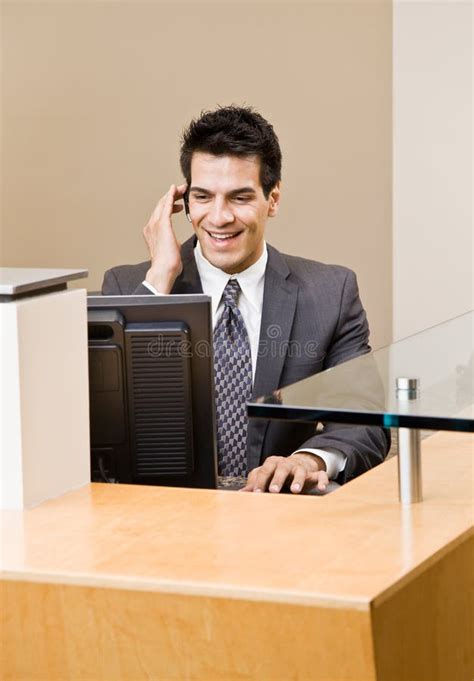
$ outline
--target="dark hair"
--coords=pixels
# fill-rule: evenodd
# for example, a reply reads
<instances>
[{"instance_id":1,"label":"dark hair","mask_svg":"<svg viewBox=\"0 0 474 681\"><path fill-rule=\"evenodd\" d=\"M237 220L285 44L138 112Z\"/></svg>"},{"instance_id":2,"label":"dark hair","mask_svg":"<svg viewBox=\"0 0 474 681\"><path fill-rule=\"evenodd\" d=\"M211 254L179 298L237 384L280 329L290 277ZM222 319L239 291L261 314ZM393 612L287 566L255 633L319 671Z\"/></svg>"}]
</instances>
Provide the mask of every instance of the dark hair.
<instances>
[{"instance_id":1,"label":"dark hair","mask_svg":"<svg viewBox=\"0 0 474 681\"><path fill-rule=\"evenodd\" d=\"M198 151L216 155L230 155L240 157L257 156L260 160L260 181L265 197L268 198L270 192L281 178L281 152L278 139L271 124L266 121L260 114L250 107L239 107L233 105L224 107L220 107L214 111L203 111L199 117L192 120L188 127L183 133L180 157L180 166L189 187L191 180L191 162L193 153Z\"/></svg>"}]
</instances>

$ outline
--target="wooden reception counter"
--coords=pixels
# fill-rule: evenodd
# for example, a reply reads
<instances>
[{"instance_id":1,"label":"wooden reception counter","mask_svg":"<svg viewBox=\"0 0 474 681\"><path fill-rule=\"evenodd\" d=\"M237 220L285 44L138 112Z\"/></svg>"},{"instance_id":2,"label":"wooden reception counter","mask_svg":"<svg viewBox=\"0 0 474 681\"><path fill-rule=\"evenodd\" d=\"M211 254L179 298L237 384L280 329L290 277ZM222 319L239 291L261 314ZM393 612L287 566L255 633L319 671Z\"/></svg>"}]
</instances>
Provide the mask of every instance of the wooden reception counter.
<instances>
[{"instance_id":1,"label":"wooden reception counter","mask_svg":"<svg viewBox=\"0 0 474 681\"><path fill-rule=\"evenodd\" d=\"M199 679L316 680L465 681L472 678L473 436L443 432L423 441L424 502L403 509L398 502L396 459L392 459L326 497L318 497L93 484L26 511L3 512L2 649L2 678L14 680L87 681Z\"/></svg>"}]
</instances>

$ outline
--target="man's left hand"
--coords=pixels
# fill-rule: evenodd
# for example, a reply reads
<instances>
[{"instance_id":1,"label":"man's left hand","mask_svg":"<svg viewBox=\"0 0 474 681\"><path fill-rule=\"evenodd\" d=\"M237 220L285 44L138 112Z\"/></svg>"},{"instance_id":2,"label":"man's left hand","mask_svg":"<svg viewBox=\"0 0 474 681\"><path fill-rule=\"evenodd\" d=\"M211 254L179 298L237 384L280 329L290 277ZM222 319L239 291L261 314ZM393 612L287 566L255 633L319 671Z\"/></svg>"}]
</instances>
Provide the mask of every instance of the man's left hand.
<instances>
[{"instance_id":1,"label":"man's left hand","mask_svg":"<svg viewBox=\"0 0 474 681\"><path fill-rule=\"evenodd\" d=\"M290 492L295 493L306 492L316 488L323 492L328 484L328 479L325 462L318 456L307 453L298 453L287 457L281 456L271 456L266 459L263 465L252 470L249 475L246 486L240 491L253 492L264 492L279 493L286 483L290 485Z\"/></svg>"}]
</instances>

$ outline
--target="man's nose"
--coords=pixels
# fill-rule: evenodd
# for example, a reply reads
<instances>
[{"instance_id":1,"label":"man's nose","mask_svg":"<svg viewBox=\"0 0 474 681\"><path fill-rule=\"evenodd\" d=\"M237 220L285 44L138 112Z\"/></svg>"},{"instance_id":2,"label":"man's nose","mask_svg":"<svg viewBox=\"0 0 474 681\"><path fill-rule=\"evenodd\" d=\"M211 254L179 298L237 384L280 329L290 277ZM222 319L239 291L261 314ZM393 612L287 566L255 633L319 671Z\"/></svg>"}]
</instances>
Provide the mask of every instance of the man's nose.
<instances>
[{"instance_id":1,"label":"man's nose","mask_svg":"<svg viewBox=\"0 0 474 681\"><path fill-rule=\"evenodd\" d=\"M213 227L222 227L234 221L234 216L228 205L225 201L215 201L212 206L209 216L209 220Z\"/></svg>"}]
</instances>

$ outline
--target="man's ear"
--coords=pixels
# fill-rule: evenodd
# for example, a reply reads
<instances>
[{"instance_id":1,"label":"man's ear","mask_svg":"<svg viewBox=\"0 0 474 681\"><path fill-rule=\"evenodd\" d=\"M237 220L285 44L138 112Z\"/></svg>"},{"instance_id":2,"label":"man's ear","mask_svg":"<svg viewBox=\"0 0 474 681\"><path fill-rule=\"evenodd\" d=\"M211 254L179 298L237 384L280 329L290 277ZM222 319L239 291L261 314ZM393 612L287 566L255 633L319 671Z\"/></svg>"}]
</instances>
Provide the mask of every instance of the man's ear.
<instances>
[{"instance_id":1,"label":"man's ear","mask_svg":"<svg viewBox=\"0 0 474 681\"><path fill-rule=\"evenodd\" d=\"M279 181L271 191L269 197L269 209L268 213L269 217L273 217L277 215L279 209L281 196L281 181Z\"/></svg>"}]
</instances>

